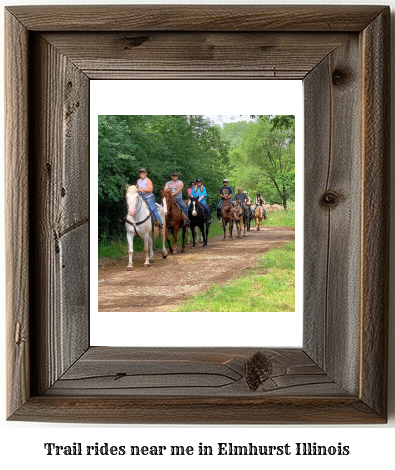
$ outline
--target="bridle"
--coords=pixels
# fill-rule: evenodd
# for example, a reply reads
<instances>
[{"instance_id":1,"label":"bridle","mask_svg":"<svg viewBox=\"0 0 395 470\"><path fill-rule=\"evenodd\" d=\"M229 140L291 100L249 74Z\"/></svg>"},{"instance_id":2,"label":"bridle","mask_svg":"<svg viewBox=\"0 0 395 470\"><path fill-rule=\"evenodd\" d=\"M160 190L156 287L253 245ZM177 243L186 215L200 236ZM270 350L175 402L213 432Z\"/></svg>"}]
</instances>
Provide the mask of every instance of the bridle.
<instances>
[{"instance_id":1,"label":"bridle","mask_svg":"<svg viewBox=\"0 0 395 470\"><path fill-rule=\"evenodd\" d=\"M169 192L169 195L167 196L165 195L164 197L168 206L168 210L167 212L168 214L172 212L174 206L176 207L177 211L176 215L171 219L168 219L166 215L166 222L170 222L176 219L181 211L181 210L176 202L173 198ZM168 203L168 201L170 202L171 200L172 204L171 209L170 208L170 203Z\"/></svg>"},{"instance_id":2,"label":"bridle","mask_svg":"<svg viewBox=\"0 0 395 470\"><path fill-rule=\"evenodd\" d=\"M138 225L142 225L144 223L149 219L151 215L150 211L149 211L147 216L144 220L137 222L133 222L125 218L125 222L132 226L133 227L138 238L141 238L139 234L138 235L137 227ZM136 211L134 216L130 216L129 211L128 212L129 217L133 217L134 219L141 209L143 205L143 198L138 195L136 199L137 199L135 206L136 206L135 209ZM141 201L140 207L138 209L138 206ZM148 204L146 202L148 210ZM128 207L129 209L129 205L128 203Z\"/></svg>"}]
</instances>

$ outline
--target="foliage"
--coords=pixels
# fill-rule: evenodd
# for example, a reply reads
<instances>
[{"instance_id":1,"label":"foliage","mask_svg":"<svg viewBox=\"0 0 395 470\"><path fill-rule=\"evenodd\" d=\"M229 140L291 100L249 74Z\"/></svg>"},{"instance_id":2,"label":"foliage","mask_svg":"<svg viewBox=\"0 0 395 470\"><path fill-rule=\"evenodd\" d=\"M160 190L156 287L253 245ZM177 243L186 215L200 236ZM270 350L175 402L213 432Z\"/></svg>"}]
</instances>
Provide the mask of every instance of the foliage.
<instances>
[{"instance_id":1,"label":"foliage","mask_svg":"<svg viewBox=\"0 0 395 470\"><path fill-rule=\"evenodd\" d=\"M258 191L267 203L281 203L286 209L288 200L295 196L295 123L294 116L255 116L255 120L244 124L236 123L226 123L223 130L224 136L231 146L229 154L230 166L230 174L229 179L234 192L239 185L254 198Z\"/></svg>"},{"instance_id":2,"label":"foliage","mask_svg":"<svg viewBox=\"0 0 395 470\"><path fill-rule=\"evenodd\" d=\"M185 186L183 196L187 197L187 188L192 180L201 177L208 194L207 201L214 215L223 178L228 178L235 193L238 186L248 191L254 202L257 191L269 203L279 203L287 207L288 201L294 199L295 183L294 131L295 121L293 116L269 116L257 115L252 122L243 121L224 124L223 128L201 115L102 115L98 121L98 191L99 213L99 240L106 243L125 235L124 225L117 223L126 214L125 189L126 184L135 184L139 176L139 168L147 167L149 177L153 182L156 201L160 203L160 191L171 178L171 173L176 170Z\"/></svg>"},{"instance_id":3,"label":"foliage","mask_svg":"<svg viewBox=\"0 0 395 470\"><path fill-rule=\"evenodd\" d=\"M190 300L180 305L177 311L184 312L200 311L215 312L231 311L238 312L290 312L295 311L295 242L291 242L278 249L274 249L261 256L257 266L242 277L228 281L225 285L221 286L213 284L206 292L200 293Z\"/></svg>"},{"instance_id":4,"label":"foliage","mask_svg":"<svg viewBox=\"0 0 395 470\"><path fill-rule=\"evenodd\" d=\"M160 191L171 178L171 172L177 171L185 186L184 197L187 198L187 189L191 180L201 177L209 194L218 194L224 174L224 170L228 164L228 144L221 139L220 128L202 116L196 115L99 115L98 130L98 173L99 221L99 238L101 239L106 235L111 238L124 232L124 227L117 222L125 215L126 210L124 198L126 184L135 184L139 176L139 169L145 167L154 186L154 193L157 203L160 199ZM215 205L215 201L207 200Z\"/></svg>"}]
</instances>

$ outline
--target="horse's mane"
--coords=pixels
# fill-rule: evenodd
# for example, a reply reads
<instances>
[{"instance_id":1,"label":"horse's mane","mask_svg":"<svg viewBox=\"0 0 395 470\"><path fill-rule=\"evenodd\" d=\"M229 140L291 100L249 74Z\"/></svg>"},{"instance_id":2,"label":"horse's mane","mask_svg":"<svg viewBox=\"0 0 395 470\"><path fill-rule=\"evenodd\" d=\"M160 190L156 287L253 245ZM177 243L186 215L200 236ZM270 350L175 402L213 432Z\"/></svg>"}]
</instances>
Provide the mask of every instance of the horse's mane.
<instances>
[{"instance_id":1,"label":"horse's mane","mask_svg":"<svg viewBox=\"0 0 395 470\"><path fill-rule=\"evenodd\" d=\"M255 213L256 214L258 213L259 215L260 213L263 218L263 210L262 206L257 206Z\"/></svg>"},{"instance_id":2,"label":"horse's mane","mask_svg":"<svg viewBox=\"0 0 395 470\"><path fill-rule=\"evenodd\" d=\"M128 186L127 189L127 193L131 193L132 194L137 192L138 190L136 185L130 185L132 186Z\"/></svg>"}]
</instances>

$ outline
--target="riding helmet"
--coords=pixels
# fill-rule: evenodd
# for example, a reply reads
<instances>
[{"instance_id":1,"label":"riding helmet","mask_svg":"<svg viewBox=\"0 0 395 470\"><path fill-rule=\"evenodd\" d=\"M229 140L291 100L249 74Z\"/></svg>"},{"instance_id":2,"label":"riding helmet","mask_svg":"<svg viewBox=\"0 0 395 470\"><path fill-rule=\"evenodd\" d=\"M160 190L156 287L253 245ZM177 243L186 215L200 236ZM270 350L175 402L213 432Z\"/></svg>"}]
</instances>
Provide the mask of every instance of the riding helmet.
<instances>
[{"instance_id":1,"label":"riding helmet","mask_svg":"<svg viewBox=\"0 0 395 470\"><path fill-rule=\"evenodd\" d=\"M224 178L223 183L228 182L228 181L229 180L225 179Z\"/></svg>"},{"instance_id":2,"label":"riding helmet","mask_svg":"<svg viewBox=\"0 0 395 470\"><path fill-rule=\"evenodd\" d=\"M202 182L203 181L202 178L197 178L197 182Z\"/></svg>"},{"instance_id":3,"label":"riding helmet","mask_svg":"<svg viewBox=\"0 0 395 470\"><path fill-rule=\"evenodd\" d=\"M259 197L260 197L260 193L256 193L256 196Z\"/></svg>"}]
</instances>

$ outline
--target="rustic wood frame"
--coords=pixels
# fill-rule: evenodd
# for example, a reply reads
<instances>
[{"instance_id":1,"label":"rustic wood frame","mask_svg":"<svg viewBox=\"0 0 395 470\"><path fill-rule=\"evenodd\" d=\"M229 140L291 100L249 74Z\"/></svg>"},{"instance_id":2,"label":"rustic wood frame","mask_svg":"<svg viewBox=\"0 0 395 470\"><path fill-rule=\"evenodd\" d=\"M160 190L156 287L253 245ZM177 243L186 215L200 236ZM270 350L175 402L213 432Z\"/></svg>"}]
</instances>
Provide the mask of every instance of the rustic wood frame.
<instances>
[{"instance_id":1,"label":"rustic wood frame","mask_svg":"<svg viewBox=\"0 0 395 470\"><path fill-rule=\"evenodd\" d=\"M122 423L384 423L387 417L387 357L389 209L389 7L374 6L102 6L10 7L6 9L6 131L7 277L7 415L10 420ZM302 349L178 348L163 349L89 347L89 298L88 291L89 201L87 185L89 170L89 80L100 78L160 78L238 79L303 78L306 98L305 119L305 196L309 203L305 219L304 341ZM21 198L21 187L30 191L29 206Z\"/></svg>"}]
</instances>

